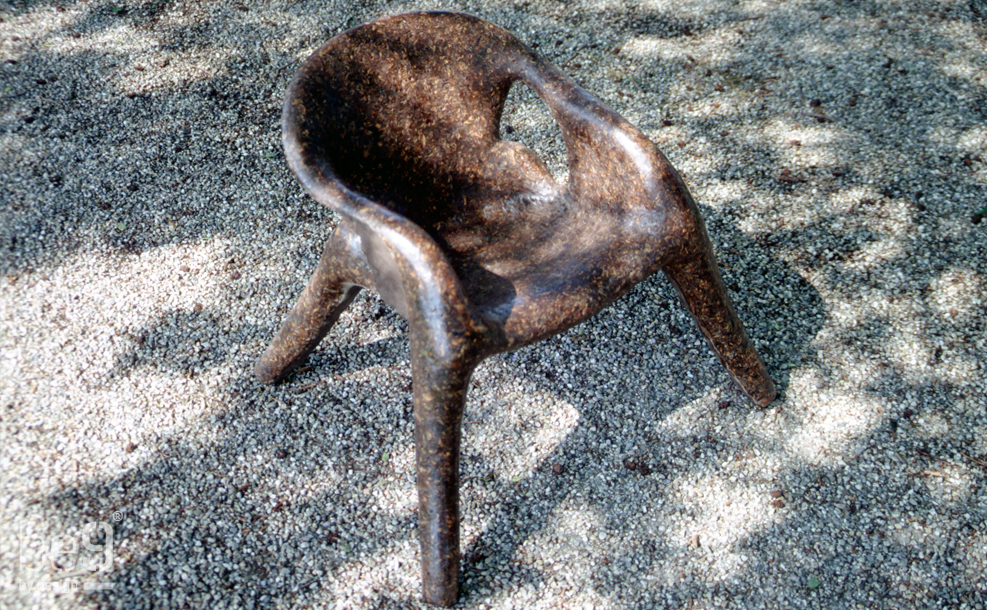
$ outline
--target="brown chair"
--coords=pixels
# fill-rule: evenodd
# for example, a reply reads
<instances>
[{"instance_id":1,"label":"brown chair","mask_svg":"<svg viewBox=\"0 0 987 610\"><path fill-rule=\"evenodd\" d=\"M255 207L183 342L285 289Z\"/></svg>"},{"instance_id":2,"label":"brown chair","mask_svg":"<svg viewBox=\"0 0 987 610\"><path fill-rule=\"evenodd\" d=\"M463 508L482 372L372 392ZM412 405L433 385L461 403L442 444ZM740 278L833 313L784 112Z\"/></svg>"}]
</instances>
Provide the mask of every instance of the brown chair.
<instances>
[{"instance_id":1,"label":"brown chair","mask_svg":"<svg viewBox=\"0 0 987 610\"><path fill-rule=\"evenodd\" d=\"M459 593L459 454L462 418L470 375L482 358L539 341L586 320L660 268L667 274L727 370L754 404L766 406L777 392L728 298L702 220L688 190L668 161L643 134L503 29L471 16L453 13L409 13L368 23L336 36L303 63L287 91L283 116L283 145L290 166L310 196L339 212L340 220L305 291L254 370L260 382L278 381L307 358L363 286L374 290L409 322L424 597L430 604L451 605ZM526 147L499 139L499 123L509 88L518 79L533 89L549 108L562 133L568 154L569 184L558 185L539 158Z\"/></svg>"}]
</instances>

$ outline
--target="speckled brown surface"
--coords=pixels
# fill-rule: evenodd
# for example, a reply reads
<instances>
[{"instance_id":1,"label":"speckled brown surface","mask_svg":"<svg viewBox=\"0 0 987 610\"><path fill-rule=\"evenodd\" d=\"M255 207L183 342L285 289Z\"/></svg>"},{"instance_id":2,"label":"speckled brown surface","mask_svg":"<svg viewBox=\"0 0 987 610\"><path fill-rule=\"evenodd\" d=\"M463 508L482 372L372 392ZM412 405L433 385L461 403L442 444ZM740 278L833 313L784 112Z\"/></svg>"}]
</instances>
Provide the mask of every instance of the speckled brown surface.
<instances>
[{"instance_id":1,"label":"speckled brown surface","mask_svg":"<svg viewBox=\"0 0 987 610\"><path fill-rule=\"evenodd\" d=\"M449 13L409 13L372 22L335 37L303 63L287 93L284 114L284 146L289 163L311 196L341 213L343 218L303 296L255 369L257 378L268 382L280 379L306 359L362 286L373 289L410 322L424 599L442 606L454 603L458 592L459 554L458 473L461 420L471 371L482 358L543 339L587 319L660 268L666 272L724 365L751 400L762 407L774 400L775 390L726 294L703 223L688 190L668 161L644 135L504 30L468 15ZM543 99L561 129L568 155L569 183L560 186L530 149L498 138L500 117L509 88L514 81L523 81Z\"/></svg>"}]
</instances>

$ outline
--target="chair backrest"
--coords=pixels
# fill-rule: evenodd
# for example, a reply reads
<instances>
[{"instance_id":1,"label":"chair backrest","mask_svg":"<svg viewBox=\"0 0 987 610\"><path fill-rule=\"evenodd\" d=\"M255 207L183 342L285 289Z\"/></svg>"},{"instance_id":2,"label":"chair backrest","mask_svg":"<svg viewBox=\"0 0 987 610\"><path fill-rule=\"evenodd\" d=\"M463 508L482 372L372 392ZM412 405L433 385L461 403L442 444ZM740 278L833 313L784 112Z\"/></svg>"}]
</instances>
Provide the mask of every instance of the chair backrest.
<instances>
[{"instance_id":1,"label":"chair backrest","mask_svg":"<svg viewBox=\"0 0 987 610\"><path fill-rule=\"evenodd\" d=\"M314 154L325 157L336 177L348 188L424 226L447 216L459 192L476 180L485 155L497 141L500 115L511 82L518 77L512 70L526 51L505 31L477 19L457 14L425 13L378 21L341 34L320 50L301 68L290 95L298 109L286 108L286 121L294 121L293 131Z\"/></svg>"},{"instance_id":2,"label":"chair backrest","mask_svg":"<svg viewBox=\"0 0 987 610\"><path fill-rule=\"evenodd\" d=\"M571 173L565 198L614 211L652 207L655 191L682 191L681 181L662 155L643 134L528 49L508 31L462 13L410 13L373 22L340 34L311 56L299 70L287 96L284 116L286 151L294 147L299 153L292 166L318 162L347 188L425 228L457 214L473 203L465 196L479 185L487 189L512 188L510 171L493 177L484 171L497 144L501 114L511 83L520 79L534 89L551 110L565 141ZM527 151L517 163L538 180L550 176L539 160Z\"/></svg>"}]
</instances>

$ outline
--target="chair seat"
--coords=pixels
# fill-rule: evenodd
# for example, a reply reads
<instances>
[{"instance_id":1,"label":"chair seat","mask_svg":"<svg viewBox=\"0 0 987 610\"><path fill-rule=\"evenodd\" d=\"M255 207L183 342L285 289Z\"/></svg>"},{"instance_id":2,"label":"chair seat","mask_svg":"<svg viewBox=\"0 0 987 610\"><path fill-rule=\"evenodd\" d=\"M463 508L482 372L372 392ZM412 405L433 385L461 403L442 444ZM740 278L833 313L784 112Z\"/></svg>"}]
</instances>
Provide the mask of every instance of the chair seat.
<instances>
[{"instance_id":1,"label":"chair seat","mask_svg":"<svg viewBox=\"0 0 987 610\"><path fill-rule=\"evenodd\" d=\"M540 159L530 149L516 142L495 140L484 153L472 149L468 153L482 158L478 179L453 196L454 201L447 203L448 217L424 228L440 245L455 270L473 309L493 331L496 352L535 342L581 322L596 313L655 270L655 257L644 255L649 235L641 232L641 215L656 212L638 211L633 220L578 200L566 185L558 184Z\"/></svg>"},{"instance_id":2,"label":"chair seat","mask_svg":"<svg viewBox=\"0 0 987 610\"><path fill-rule=\"evenodd\" d=\"M467 297L476 312L501 340L500 349L511 349L537 341L575 325L598 312L643 278L653 273L655 261L642 246L646 238L633 228L621 231L619 220L598 210L580 210L565 189L558 188L554 193L523 193L491 205L498 219L480 223L439 226L438 239L462 283Z\"/></svg>"}]
</instances>

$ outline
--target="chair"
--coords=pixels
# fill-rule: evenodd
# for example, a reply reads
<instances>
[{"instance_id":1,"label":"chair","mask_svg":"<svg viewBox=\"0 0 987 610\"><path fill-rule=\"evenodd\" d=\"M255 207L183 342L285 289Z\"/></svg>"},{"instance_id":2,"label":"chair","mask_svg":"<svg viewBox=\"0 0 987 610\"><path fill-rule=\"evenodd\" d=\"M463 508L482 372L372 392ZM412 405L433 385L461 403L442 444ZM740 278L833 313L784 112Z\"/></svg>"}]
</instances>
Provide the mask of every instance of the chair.
<instances>
[{"instance_id":1,"label":"chair","mask_svg":"<svg viewBox=\"0 0 987 610\"><path fill-rule=\"evenodd\" d=\"M254 370L259 382L279 381L305 360L364 286L374 290L408 321L412 364L417 474L424 600L449 606L457 600L459 568L459 454L462 416L471 373L483 358L542 340L587 319L661 268L667 274L727 370L754 404L764 407L775 398L775 388L728 299L702 220L688 190L668 161L643 134L503 29L471 16L455 13L410 13L373 21L336 36L303 63L286 93L283 115L283 144L289 165L311 197L339 212L340 220L306 289ZM522 145L499 139L499 124L508 91L514 81L526 82L548 106L566 142L569 184L558 185L539 158Z\"/></svg>"}]
</instances>

